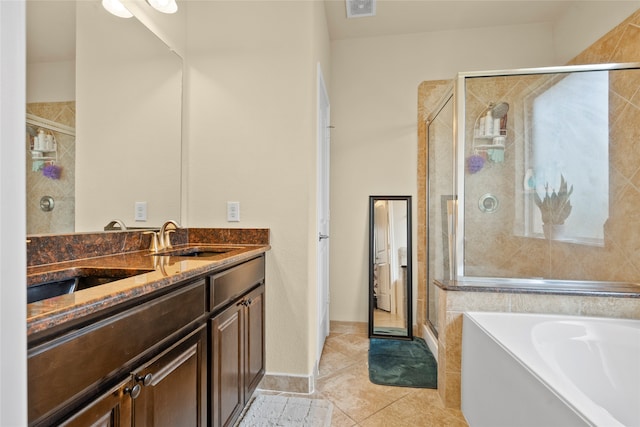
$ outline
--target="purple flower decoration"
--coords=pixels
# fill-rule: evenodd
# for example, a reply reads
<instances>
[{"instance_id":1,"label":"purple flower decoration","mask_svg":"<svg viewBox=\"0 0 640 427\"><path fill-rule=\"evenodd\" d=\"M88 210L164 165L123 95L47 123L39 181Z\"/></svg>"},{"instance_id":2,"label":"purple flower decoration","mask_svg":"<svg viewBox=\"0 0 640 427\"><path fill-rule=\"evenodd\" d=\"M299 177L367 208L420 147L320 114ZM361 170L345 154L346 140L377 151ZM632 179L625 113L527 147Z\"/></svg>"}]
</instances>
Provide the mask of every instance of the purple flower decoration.
<instances>
[{"instance_id":1,"label":"purple flower decoration","mask_svg":"<svg viewBox=\"0 0 640 427\"><path fill-rule=\"evenodd\" d=\"M472 174L476 173L482 169L485 163L485 159L482 156L478 155L471 155L467 160L467 165L468 171Z\"/></svg>"},{"instance_id":2,"label":"purple flower decoration","mask_svg":"<svg viewBox=\"0 0 640 427\"><path fill-rule=\"evenodd\" d=\"M62 168L53 164L49 164L45 166L44 166L42 170L45 177L56 180L60 178Z\"/></svg>"}]
</instances>

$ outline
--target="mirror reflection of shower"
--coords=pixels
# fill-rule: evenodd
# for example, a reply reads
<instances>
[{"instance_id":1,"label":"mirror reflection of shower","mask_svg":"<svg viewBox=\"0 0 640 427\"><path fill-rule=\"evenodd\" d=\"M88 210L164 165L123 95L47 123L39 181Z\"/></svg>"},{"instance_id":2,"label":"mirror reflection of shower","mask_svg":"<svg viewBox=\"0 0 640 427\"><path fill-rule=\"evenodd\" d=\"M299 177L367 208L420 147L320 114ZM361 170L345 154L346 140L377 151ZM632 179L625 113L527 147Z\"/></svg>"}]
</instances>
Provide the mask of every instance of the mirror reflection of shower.
<instances>
[{"instance_id":1,"label":"mirror reflection of shower","mask_svg":"<svg viewBox=\"0 0 640 427\"><path fill-rule=\"evenodd\" d=\"M63 102L31 103L27 105L26 132L26 168L27 234L71 233L75 228L75 136L75 102Z\"/></svg>"},{"instance_id":2,"label":"mirror reflection of shower","mask_svg":"<svg viewBox=\"0 0 640 427\"><path fill-rule=\"evenodd\" d=\"M411 258L410 249L410 201L408 197L391 197L371 196L371 223L370 246L371 251L370 280L370 335L379 336L388 336L411 337L411 270L410 262Z\"/></svg>"}]
</instances>

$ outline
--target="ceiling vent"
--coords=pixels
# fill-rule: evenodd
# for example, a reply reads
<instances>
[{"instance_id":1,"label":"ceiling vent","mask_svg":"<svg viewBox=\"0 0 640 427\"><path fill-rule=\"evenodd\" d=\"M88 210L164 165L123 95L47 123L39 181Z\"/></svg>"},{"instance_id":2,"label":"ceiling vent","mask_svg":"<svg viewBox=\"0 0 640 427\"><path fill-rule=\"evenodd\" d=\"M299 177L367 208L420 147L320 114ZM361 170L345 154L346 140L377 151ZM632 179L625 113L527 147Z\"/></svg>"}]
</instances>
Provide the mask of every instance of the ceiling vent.
<instances>
[{"instance_id":1,"label":"ceiling vent","mask_svg":"<svg viewBox=\"0 0 640 427\"><path fill-rule=\"evenodd\" d=\"M375 0L346 0L346 6L347 18L357 18L362 17L375 16L376 8Z\"/></svg>"}]
</instances>

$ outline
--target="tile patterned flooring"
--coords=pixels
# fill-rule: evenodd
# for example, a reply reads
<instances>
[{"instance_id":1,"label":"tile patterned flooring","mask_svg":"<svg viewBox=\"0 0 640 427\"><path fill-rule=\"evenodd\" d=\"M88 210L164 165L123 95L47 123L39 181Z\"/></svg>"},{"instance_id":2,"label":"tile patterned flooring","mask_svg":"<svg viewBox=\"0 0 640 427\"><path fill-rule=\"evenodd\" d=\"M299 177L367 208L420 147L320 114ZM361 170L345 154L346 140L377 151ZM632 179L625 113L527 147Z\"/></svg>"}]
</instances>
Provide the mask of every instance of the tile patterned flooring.
<instances>
[{"instance_id":1,"label":"tile patterned flooring","mask_svg":"<svg viewBox=\"0 0 640 427\"><path fill-rule=\"evenodd\" d=\"M436 390L415 388L381 386L370 383L368 373L368 353L369 341L366 323L331 322L331 332L326 341L319 368L319 376L316 381L316 391L308 397L326 399L333 403L332 427L370 426L399 427L419 426L430 427L463 427L467 424L460 410L445 409Z\"/></svg>"}]
</instances>

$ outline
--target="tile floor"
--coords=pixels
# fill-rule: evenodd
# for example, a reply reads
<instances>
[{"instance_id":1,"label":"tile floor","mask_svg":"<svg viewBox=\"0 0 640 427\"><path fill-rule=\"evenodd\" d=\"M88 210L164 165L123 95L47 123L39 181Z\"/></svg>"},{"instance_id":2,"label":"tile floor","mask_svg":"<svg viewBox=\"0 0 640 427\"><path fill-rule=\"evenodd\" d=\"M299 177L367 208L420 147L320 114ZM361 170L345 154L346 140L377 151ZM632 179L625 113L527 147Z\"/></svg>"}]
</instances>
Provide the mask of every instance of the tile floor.
<instances>
[{"instance_id":1,"label":"tile floor","mask_svg":"<svg viewBox=\"0 0 640 427\"><path fill-rule=\"evenodd\" d=\"M316 391L309 397L327 399L333 403L332 427L370 426L399 427L419 426L430 427L457 427L468 426L460 410L445 409L436 390L430 389L382 386L373 384L369 380L367 363L369 342L366 323L332 322L330 335L327 339L320 363L319 376L316 382Z\"/></svg>"}]
</instances>

